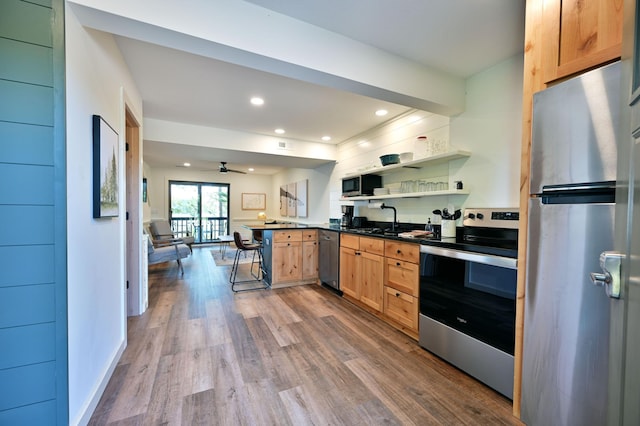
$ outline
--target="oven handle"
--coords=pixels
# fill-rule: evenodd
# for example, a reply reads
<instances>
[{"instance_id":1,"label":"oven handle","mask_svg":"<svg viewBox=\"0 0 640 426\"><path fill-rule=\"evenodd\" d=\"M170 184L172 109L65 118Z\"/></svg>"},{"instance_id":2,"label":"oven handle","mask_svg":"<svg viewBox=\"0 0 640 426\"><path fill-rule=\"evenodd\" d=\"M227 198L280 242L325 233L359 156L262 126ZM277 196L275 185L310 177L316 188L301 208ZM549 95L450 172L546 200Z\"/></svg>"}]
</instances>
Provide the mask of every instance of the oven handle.
<instances>
[{"instance_id":1,"label":"oven handle","mask_svg":"<svg viewBox=\"0 0 640 426\"><path fill-rule=\"evenodd\" d=\"M517 269L517 259L487 254L482 254L458 250L449 249L427 245L420 245L420 252L445 257L452 258L504 268L513 269Z\"/></svg>"}]
</instances>

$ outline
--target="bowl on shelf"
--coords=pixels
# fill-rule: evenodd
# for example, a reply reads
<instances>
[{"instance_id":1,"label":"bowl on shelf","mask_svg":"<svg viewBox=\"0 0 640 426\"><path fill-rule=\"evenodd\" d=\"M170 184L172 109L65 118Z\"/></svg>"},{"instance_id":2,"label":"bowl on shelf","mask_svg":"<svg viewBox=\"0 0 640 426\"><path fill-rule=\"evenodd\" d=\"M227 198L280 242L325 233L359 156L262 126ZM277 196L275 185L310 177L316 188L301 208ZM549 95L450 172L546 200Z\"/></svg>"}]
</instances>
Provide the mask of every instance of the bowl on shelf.
<instances>
[{"instance_id":1,"label":"bowl on shelf","mask_svg":"<svg viewBox=\"0 0 640 426\"><path fill-rule=\"evenodd\" d=\"M384 166L401 163L400 162L400 158L399 154L388 154L379 157L381 162L382 166Z\"/></svg>"},{"instance_id":2,"label":"bowl on shelf","mask_svg":"<svg viewBox=\"0 0 640 426\"><path fill-rule=\"evenodd\" d=\"M389 193L389 189L387 188L374 188L373 191L374 195L388 195Z\"/></svg>"},{"instance_id":3,"label":"bowl on shelf","mask_svg":"<svg viewBox=\"0 0 640 426\"><path fill-rule=\"evenodd\" d=\"M412 161L414 153L412 152L406 152L399 154L399 156L400 162L404 163Z\"/></svg>"}]
</instances>

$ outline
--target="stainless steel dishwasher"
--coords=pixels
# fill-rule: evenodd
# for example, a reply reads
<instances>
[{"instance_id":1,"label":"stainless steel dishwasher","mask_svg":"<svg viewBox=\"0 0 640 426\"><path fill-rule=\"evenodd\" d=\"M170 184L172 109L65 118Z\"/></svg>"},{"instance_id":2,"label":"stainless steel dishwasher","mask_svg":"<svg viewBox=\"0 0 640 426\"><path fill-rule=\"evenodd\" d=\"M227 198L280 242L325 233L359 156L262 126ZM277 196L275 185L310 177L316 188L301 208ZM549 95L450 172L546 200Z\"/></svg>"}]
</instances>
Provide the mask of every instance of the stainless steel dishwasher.
<instances>
[{"instance_id":1,"label":"stainless steel dishwasher","mask_svg":"<svg viewBox=\"0 0 640 426\"><path fill-rule=\"evenodd\" d=\"M339 283L339 232L335 231L320 229L319 234L319 277L322 284L340 293L341 294Z\"/></svg>"}]
</instances>

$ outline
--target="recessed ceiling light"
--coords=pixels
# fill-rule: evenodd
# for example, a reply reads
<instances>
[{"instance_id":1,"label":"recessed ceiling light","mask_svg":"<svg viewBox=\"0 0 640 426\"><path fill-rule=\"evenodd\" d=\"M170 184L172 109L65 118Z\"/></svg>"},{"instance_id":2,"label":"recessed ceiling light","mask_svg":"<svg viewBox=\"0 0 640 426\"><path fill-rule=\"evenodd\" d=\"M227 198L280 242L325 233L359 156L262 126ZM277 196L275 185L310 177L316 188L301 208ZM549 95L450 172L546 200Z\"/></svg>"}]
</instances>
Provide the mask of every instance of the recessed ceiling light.
<instances>
[{"instance_id":1,"label":"recessed ceiling light","mask_svg":"<svg viewBox=\"0 0 640 426\"><path fill-rule=\"evenodd\" d=\"M259 106L264 104L264 99L263 99L259 97L252 97L250 101L251 103L251 104Z\"/></svg>"},{"instance_id":2,"label":"recessed ceiling light","mask_svg":"<svg viewBox=\"0 0 640 426\"><path fill-rule=\"evenodd\" d=\"M252 168L248 168L248 171L253 172L254 170L254 168L250 167Z\"/></svg>"},{"instance_id":3,"label":"recessed ceiling light","mask_svg":"<svg viewBox=\"0 0 640 426\"><path fill-rule=\"evenodd\" d=\"M280 128L276 128L278 129L275 129L275 133L280 134L284 134L285 132L285 130Z\"/></svg>"},{"instance_id":4,"label":"recessed ceiling light","mask_svg":"<svg viewBox=\"0 0 640 426\"><path fill-rule=\"evenodd\" d=\"M388 111L384 109L379 109L381 110L378 110L374 113L378 116L385 116L388 112Z\"/></svg>"},{"instance_id":5,"label":"recessed ceiling light","mask_svg":"<svg viewBox=\"0 0 640 426\"><path fill-rule=\"evenodd\" d=\"M186 167L190 167L191 165L190 163L186 162L182 164L184 165L182 166Z\"/></svg>"},{"instance_id":6,"label":"recessed ceiling light","mask_svg":"<svg viewBox=\"0 0 640 426\"><path fill-rule=\"evenodd\" d=\"M331 139L331 137L329 136L323 136L322 139L324 141L330 141Z\"/></svg>"}]
</instances>

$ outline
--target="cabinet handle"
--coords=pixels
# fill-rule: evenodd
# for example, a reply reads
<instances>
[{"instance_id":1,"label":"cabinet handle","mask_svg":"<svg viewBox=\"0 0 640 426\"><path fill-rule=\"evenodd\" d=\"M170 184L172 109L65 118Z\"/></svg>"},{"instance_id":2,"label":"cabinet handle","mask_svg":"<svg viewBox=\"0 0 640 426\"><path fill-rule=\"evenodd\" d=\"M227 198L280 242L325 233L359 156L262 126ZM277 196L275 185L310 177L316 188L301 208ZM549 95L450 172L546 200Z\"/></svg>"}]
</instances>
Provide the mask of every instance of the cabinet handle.
<instances>
[{"instance_id":1,"label":"cabinet handle","mask_svg":"<svg viewBox=\"0 0 640 426\"><path fill-rule=\"evenodd\" d=\"M397 293L395 294L397 298L398 297L400 296L400 293Z\"/></svg>"},{"instance_id":2,"label":"cabinet handle","mask_svg":"<svg viewBox=\"0 0 640 426\"><path fill-rule=\"evenodd\" d=\"M398 262L397 261L396 266L401 266L401 264L402 263Z\"/></svg>"},{"instance_id":3,"label":"cabinet handle","mask_svg":"<svg viewBox=\"0 0 640 426\"><path fill-rule=\"evenodd\" d=\"M397 249L397 254L400 254L401 252L401 250L399 249Z\"/></svg>"}]
</instances>

